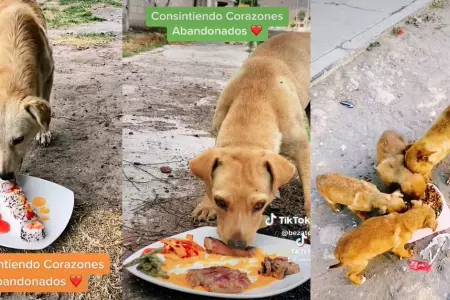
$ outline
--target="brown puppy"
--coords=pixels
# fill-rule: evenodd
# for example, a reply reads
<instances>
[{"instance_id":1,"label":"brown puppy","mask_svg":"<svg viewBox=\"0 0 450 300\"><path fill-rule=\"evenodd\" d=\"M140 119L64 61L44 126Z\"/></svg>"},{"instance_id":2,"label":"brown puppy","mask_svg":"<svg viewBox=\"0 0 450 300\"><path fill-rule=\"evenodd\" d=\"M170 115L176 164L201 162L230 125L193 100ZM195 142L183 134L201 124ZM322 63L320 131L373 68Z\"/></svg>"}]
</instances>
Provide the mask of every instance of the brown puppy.
<instances>
[{"instance_id":1,"label":"brown puppy","mask_svg":"<svg viewBox=\"0 0 450 300\"><path fill-rule=\"evenodd\" d=\"M366 278L360 273L364 271L368 264L369 260L390 250L401 258L408 258L412 256L412 252L408 251L404 248L405 244L411 239L415 231L424 228L431 228L434 232L437 227L437 223L435 213L431 207L422 203L422 201L413 201L414 205L412 209L402 214L396 213L392 213L386 216L381 216L372 218L364 222L360 227L353 231L344 234L338 241L335 251L335 256L340 262L329 267L331 269L345 265L349 268L346 276L355 284L361 284L365 282Z\"/></svg>"},{"instance_id":2,"label":"brown puppy","mask_svg":"<svg viewBox=\"0 0 450 300\"><path fill-rule=\"evenodd\" d=\"M317 189L322 197L328 202L335 211L341 211L341 205L345 205L356 215L362 220L368 219L368 213L378 208L379 213L384 214L387 212L398 212L406 209L406 205L403 199L403 195L398 191L391 194L386 194L379 191L376 186L368 182L349 177L335 173L327 173L322 175L317 176L316 181Z\"/></svg>"},{"instance_id":3,"label":"brown puppy","mask_svg":"<svg viewBox=\"0 0 450 300\"><path fill-rule=\"evenodd\" d=\"M309 101L310 55L310 33L286 33L277 35L258 47L228 84L221 95L216 109L213 126L217 135L215 148L208 150L190 162L190 167L193 173L205 182L206 192L204 199L193 212L194 217L201 219L214 216L217 212L218 233L223 241L233 247L242 247L251 242L262 221L262 212L273 199L278 188L289 181L295 173L295 168L284 156L292 159L299 172L303 188L306 208L309 213L310 199L310 145L305 127L304 110Z\"/></svg>"},{"instance_id":4,"label":"brown puppy","mask_svg":"<svg viewBox=\"0 0 450 300\"><path fill-rule=\"evenodd\" d=\"M419 173L426 177L428 181L431 179L431 172L434 166L440 163L450 152L450 106L448 106L433 125L423 137L412 145L406 152L406 165L408 169L415 173Z\"/></svg>"},{"instance_id":5,"label":"brown puppy","mask_svg":"<svg viewBox=\"0 0 450 300\"><path fill-rule=\"evenodd\" d=\"M46 25L44 16L35 1L19 0L0 0L0 121L2 125L0 129L0 178L7 180L14 178L19 171L24 157L34 136L43 144L50 142L49 126L51 115L49 103L53 79L53 65L52 52L46 34Z\"/></svg>"},{"instance_id":6,"label":"brown puppy","mask_svg":"<svg viewBox=\"0 0 450 300\"><path fill-rule=\"evenodd\" d=\"M407 141L399 134L392 130L388 130L383 133L378 142L377 147L377 164L376 169L379 176L383 183L387 186L391 186L394 184L398 184L404 194L409 195L419 200L424 194L426 187L426 181L423 175L419 174L413 173L405 166L405 162L404 153L408 145Z\"/></svg>"}]
</instances>

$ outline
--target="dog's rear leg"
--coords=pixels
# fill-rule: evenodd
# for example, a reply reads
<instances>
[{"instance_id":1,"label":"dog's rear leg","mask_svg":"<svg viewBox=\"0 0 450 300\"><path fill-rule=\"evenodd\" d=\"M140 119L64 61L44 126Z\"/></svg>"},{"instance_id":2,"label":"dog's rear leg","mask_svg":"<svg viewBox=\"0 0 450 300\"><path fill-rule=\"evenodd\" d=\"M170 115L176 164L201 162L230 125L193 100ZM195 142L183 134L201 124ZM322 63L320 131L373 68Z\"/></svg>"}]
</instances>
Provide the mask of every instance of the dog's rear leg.
<instances>
[{"instance_id":1,"label":"dog's rear leg","mask_svg":"<svg viewBox=\"0 0 450 300\"><path fill-rule=\"evenodd\" d=\"M50 144L51 140L51 133L49 129L47 130L41 129L41 131L37 133L36 139L40 145L47 146ZM45 84L43 94L43 98L49 102L50 102L50 98L53 84L53 81L54 71L52 70L50 75Z\"/></svg>"},{"instance_id":2,"label":"dog's rear leg","mask_svg":"<svg viewBox=\"0 0 450 300\"><path fill-rule=\"evenodd\" d=\"M195 220L199 220L199 221L203 220L206 221L212 219L214 219L216 215L216 212L212 202L208 197L205 193L203 200L196 206L191 215Z\"/></svg>"},{"instance_id":3,"label":"dog's rear leg","mask_svg":"<svg viewBox=\"0 0 450 300\"><path fill-rule=\"evenodd\" d=\"M363 284L366 280L366 277L360 273L364 271L368 264L368 261L364 261L357 264L353 264L349 266L349 270L346 275L352 282L353 283L359 285Z\"/></svg>"}]
</instances>

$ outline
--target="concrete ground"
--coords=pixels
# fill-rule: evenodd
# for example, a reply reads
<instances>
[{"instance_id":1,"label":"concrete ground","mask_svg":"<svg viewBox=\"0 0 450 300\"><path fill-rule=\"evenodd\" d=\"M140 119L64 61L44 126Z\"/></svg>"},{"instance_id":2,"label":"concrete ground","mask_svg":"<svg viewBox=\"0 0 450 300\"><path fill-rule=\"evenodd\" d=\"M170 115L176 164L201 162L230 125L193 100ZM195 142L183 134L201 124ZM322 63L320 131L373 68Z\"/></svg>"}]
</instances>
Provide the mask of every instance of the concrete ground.
<instances>
[{"instance_id":1,"label":"concrete ground","mask_svg":"<svg viewBox=\"0 0 450 300\"><path fill-rule=\"evenodd\" d=\"M313 87L311 91L312 119L312 185L315 186L315 176L327 172L336 172L373 181L381 190L386 190L378 180L373 167L376 154L376 142L385 129L394 129L404 134L409 141L421 137L441 112L449 105L450 81L450 4L443 9L433 9L419 17L414 24L404 25L404 35L399 37L386 33L378 39L380 46L364 52L352 62L339 69ZM450 259L445 252L434 262L432 272L428 273L410 271L407 260L401 260L390 254L380 256L372 260L365 272L368 281L361 286L352 286L344 276L345 269L326 270L328 266L336 263L333 253L337 241L341 235L357 226L358 220L346 210L339 213L333 212L314 188L312 194L313 206L312 246L313 260L312 291L313 299L395 299L400 300L449 299L450 283ZM443 192L450 205L450 188L445 182L450 174L450 157L435 170L433 179ZM430 242L430 237L412 244L416 255ZM349 101L354 104L354 109L341 105L339 101ZM313 32L314 40L318 38Z\"/></svg>"},{"instance_id":2,"label":"concrete ground","mask_svg":"<svg viewBox=\"0 0 450 300\"><path fill-rule=\"evenodd\" d=\"M379 0L375 1L371 0L311 0L311 11L313 32L312 39L312 59L311 74L313 79L320 77L358 52L362 47L370 42L395 24L406 18L431 2L431 0Z\"/></svg>"}]
</instances>

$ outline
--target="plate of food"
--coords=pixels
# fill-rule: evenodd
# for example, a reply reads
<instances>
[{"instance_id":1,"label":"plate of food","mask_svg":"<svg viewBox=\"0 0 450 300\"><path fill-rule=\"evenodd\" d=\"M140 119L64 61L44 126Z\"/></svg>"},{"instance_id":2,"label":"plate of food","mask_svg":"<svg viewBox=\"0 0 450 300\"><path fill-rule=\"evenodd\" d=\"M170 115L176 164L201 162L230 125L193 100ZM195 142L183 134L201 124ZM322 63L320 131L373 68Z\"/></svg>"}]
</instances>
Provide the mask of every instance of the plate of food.
<instances>
[{"instance_id":1,"label":"plate of food","mask_svg":"<svg viewBox=\"0 0 450 300\"><path fill-rule=\"evenodd\" d=\"M428 183L425 191L425 195L422 200L424 204L425 203L431 206L435 210L438 226L436 232L444 230L450 228L450 210L447 204L444 196L437 186L434 184ZM425 229L421 229L415 232L412 238L409 242L410 243L421 239L434 233L429 227Z\"/></svg>"},{"instance_id":2,"label":"plate of food","mask_svg":"<svg viewBox=\"0 0 450 300\"><path fill-rule=\"evenodd\" d=\"M57 184L41 179L29 176L19 175L16 180L10 181L4 181L0 180L0 246L16 249L29 250L40 250L45 248L52 244L62 233L66 227L72 215L74 204L74 193L70 190Z\"/></svg>"},{"instance_id":3,"label":"plate of food","mask_svg":"<svg viewBox=\"0 0 450 300\"><path fill-rule=\"evenodd\" d=\"M149 282L168 288L188 293L214 297L241 299L259 298L271 296L286 292L306 282L310 277L310 245L299 246L295 241L257 234L253 241L253 246L245 249L233 249L224 244L218 237L216 227L201 227L159 241L139 250L127 258L124 262L124 268L134 275Z\"/></svg>"}]
</instances>

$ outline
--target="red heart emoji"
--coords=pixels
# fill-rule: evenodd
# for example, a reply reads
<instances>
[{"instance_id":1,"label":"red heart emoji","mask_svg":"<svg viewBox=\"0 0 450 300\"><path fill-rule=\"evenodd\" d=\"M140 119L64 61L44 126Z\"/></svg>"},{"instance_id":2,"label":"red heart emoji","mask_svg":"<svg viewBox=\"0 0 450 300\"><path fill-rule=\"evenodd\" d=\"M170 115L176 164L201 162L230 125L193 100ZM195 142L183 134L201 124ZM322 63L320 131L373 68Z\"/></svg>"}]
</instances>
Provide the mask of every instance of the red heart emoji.
<instances>
[{"instance_id":1,"label":"red heart emoji","mask_svg":"<svg viewBox=\"0 0 450 300\"><path fill-rule=\"evenodd\" d=\"M262 30L262 26L260 25L252 25L251 28L252 33L256 36L260 35L259 34Z\"/></svg>"},{"instance_id":2,"label":"red heart emoji","mask_svg":"<svg viewBox=\"0 0 450 300\"><path fill-rule=\"evenodd\" d=\"M70 278L70 280L75 287L76 287L80 284L82 280L82 276L79 275L77 276L72 275Z\"/></svg>"}]
</instances>

